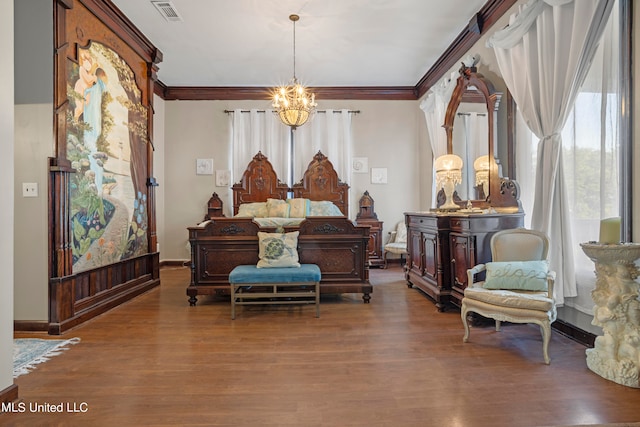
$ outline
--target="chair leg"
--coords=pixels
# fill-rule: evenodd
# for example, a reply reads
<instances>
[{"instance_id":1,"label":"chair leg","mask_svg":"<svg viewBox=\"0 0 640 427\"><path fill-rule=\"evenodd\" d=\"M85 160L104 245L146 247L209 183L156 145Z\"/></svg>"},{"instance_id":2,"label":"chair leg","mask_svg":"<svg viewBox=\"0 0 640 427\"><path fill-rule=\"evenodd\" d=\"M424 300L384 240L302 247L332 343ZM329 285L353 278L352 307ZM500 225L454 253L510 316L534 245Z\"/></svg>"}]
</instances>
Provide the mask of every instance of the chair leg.
<instances>
[{"instance_id":1,"label":"chair leg","mask_svg":"<svg viewBox=\"0 0 640 427\"><path fill-rule=\"evenodd\" d=\"M543 342L543 353L545 364L549 365L550 363L550 358L548 354L548 349L551 333L550 323L546 323L540 326Z\"/></svg>"},{"instance_id":2,"label":"chair leg","mask_svg":"<svg viewBox=\"0 0 640 427\"><path fill-rule=\"evenodd\" d=\"M498 332L500 332L501 325L501 321L497 320L495 322L495 330Z\"/></svg>"},{"instance_id":3,"label":"chair leg","mask_svg":"<svg viewBox=\"0 0 640 427\"><path fill-rule=\"evenodd\" d=\"M464 332L463 342L468 342L470 331L469 325L467 319L467 308L463 301L461 309L461 318L464 328L465 334Z\"/></svg>"},{"instance_id":4,"label":"chair leg","mask_svg":"<svg viewBox=\"0 0 640 427\"><path fill-rule=\"evenodd\" d=\"M387 269L388 266L387 261L387 253L389 252L385 251L384 250L383 255L384 267L382 268Z\"/></svg>"}]
</instances>

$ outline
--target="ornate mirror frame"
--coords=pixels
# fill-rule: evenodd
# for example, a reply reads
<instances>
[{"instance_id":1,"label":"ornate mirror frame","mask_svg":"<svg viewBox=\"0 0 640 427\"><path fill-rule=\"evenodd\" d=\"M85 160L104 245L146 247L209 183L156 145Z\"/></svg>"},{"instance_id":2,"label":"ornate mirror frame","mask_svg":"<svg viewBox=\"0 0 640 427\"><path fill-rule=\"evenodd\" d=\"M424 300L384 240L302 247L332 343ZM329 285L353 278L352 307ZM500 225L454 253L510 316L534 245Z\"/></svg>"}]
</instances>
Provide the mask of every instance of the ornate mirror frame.
<instances>
[{"instance_id":1,"label":"ornate mirror frame","mask_svg":"<svg viewBox=\"0 0 640 427\"><path fill-rule=\"evenodd\" d=\"M463 63L459 71L460 75L457 80L457 84L452 93L447 109L443 126L447 136L447 154L453 154L453 127L455 116L468 88L475 87L484 97L487 109L488 125L488 151L490 167L489 172L489 193L485 200L469 200L475 208L492 208L509 211L521 212L522 208L519 198L520 190L516 181L502 177L500 161L496 158L497 126L497 112L502 95L502 93L496 91L492 83L477 71L476 67L468 67ZM463 206L468 202L457 199L456 202Z\"/></svg>"}]
</instances>

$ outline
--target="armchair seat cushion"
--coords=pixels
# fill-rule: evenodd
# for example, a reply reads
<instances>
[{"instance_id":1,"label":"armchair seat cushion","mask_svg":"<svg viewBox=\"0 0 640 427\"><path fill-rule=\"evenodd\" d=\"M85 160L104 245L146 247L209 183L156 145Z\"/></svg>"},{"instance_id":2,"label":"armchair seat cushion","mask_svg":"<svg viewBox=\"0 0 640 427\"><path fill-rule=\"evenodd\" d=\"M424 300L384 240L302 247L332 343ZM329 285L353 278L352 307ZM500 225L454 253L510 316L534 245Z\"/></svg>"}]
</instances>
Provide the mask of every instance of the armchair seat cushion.
<instances>
[{"instance_id":1,"label":"armchair seat cushion","mask_svg":"<svg viewBox=\"0 0 640 427\"><path fill-rule=\"evenodd\" d=\"M549 298L547 292L524 291L510 290L500 290L486 289L482 287L483 282L476 282L471 286L466 288L464 292L464 297L496 306L508 307L520 309L526 309L547 312L555 309L553 299Z\"/></svg>"}]
</instances>

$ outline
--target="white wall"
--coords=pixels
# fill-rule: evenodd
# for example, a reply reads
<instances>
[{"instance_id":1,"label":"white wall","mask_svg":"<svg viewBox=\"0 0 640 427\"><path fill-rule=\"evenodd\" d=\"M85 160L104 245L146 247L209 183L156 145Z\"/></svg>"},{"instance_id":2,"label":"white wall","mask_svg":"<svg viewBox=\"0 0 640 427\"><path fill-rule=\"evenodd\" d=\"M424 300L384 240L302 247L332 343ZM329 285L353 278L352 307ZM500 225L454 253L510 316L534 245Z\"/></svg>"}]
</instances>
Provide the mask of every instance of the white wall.
<instances>
[{"instance_id":1,"label":"white wall","mask_svg":"<svg viewBox=\"0 0 640 427\"><path fill-rule=\"evenodd\" d=\"M4 11L0 16L0 50L5 57L0 68L0 127L0 152L4 161L0 171L0 200L4 201L4 205L0 212L0 280L0 393L13 385L13 300L14 268L13 264L14 182L14 164L13 160L14 140L14 36L13 9L13 0L0 0L0 9Z\"/></svg>"},{"instance_id":2,"label":"white wall","mask_svg":"<svg viewBox=\"0 0 640 427\"><path fill-rule=\"evenodd\" d=\"M47 321L48 315L48 157L53 156L53 135L52 104L23 104L15 106L15 135L14 160L16 166L14 176L14 198L16 211L21 213L15 217L14 231L16 238L13 243L15 262L15 296L14 315L16 320L31 321ZM36 183L38 187L38 197L22 197L22 183Z\"/></svg>"},{"instance_id":3,"label":"white wall","mask_svg":"<svg viewBox=\"0 0 640 427\"><path fill-rule=\"evenodd\" d=\"M161 260L189 260L187 227L202 221L206 213L206 204L212 193L216 192L224 199L226 216L231 216L232 200L229 188L215 187L215 176L195 175L196 158L214 158L214 169L231 169L229 162L229 117L223 110L258 108L269 108L269 101L166 101L165 109L165 182L160 182L165 201L164 240L161 244ZM348 109L361 111L353 117L352 125L354 142L353 156L358 157L368 157L369 167L386 167L388 171L388 184L371 184L369 174L353 174L350 181L352 198L351 206L352 218L356 216L358 200L367 189L376 203L375 208L379 219L384 222L384 233L394 228L396 223L402 220L404 211L423 210L429 208L431 182L429 174L425 176L422 172L431 169L430 153L424 153L426 133L423 114L415 101L328 101L319 101L318 109ZM420 166L421 158L426 158L425 162Z\"/></svg>"},{"instance_id":4,"label":"white wall","mask_svg":"<svg viewBox=\"0 0 640 427\"><path fill-rule=\"evenodd\" d=\"M154 112L153 125L153 144L154 148L153 157L153 175L159 183L164 183L165 169L165 131L164 127L165 115L165 101L155 95L153 97L153 108ZM162 251L162 243L165 239L165 199L163 186L158 186L155 193L156 197L156 230L158 246Z\"/></svg>"},{"instance_id":5,"label":"white wall","mask_svg":"<svg viewBox=\"0 0 640 427\"><path fill-rule=\"evenodd\" d=\"M53 126L53 25L52 4L50 0L14 1L13 19L15 23L15 45L11 45L15 53L15 72L14 91L15 115L14 119L15 133L14 159L15 163L14 186L15 219L14 232L16 238L13 244L15 281L14 298L14 319L26 321L48 321L48 157L52 156L54 151ZM36 183L38 187L38 198L23 198L22 193L22 183Z\"/></svg>"}]
</instances>

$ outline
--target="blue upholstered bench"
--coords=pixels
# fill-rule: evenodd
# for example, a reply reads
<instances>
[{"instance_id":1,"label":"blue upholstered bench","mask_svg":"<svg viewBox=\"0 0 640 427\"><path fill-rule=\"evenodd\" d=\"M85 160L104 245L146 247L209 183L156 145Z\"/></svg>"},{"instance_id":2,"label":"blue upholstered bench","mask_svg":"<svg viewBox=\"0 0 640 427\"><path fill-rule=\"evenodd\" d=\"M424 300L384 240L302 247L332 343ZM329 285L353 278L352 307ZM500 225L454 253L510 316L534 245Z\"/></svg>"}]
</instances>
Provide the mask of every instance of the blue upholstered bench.
<instances>
[{"instance_id":1,"label":"blue upholstered bench","mask_svg":"<svg viewBox=\"0 0 640 427\"><path fill-rule=\"evenodd\" d=\"M319 317L320 290L319 285L321 278L320 268L314 264L301 264L300 268L292 267L266 268L258 268L254 265L241 265L234 268L229 275L229 280L231 288L231 318L235 320L235 305L278 304L316 304L316 317Z\"/></svg>"}]
</instances>

